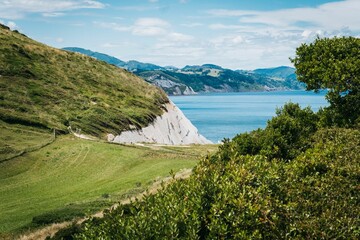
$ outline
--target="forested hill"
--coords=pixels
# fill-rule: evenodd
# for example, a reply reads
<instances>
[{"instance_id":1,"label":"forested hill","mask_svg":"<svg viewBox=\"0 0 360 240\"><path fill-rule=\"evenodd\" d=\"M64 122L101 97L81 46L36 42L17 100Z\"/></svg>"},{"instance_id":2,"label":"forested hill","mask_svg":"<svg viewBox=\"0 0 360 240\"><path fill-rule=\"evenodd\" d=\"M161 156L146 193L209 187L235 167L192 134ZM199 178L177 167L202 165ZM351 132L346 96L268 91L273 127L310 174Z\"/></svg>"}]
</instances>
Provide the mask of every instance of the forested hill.
<instances>
[{"instance_id":1,"label":"forested hill","mask_svg":"<svg viewBox=\"0 0 360 240\"><path fill-rule=\"evenodd\" d=\"M162 105L168 101L166 94L161 90L148 84L144 80L125 70L87 56L77 53L56 49L35 41L16 31L12 31L4 25L0 25L0 83L1 87L0 108L0 120L9 123L14 123L55 129L66 132L68 127L82 129L83 133L101 136L105 133L118 133L125 129L129 129L129 125L141 127L147 125L157 116L163 113Z\"/></svg>"},{"instance_id":2,"label":"forested hill","mask_svg":"<svg viewBox=\"0 0 360 240\"><path fill-rule=\"evenodd\" d=\"M161 87L168 95L182 95L193 94L203 92L229 92L254 91L291 90L304 89L304 84L297 81L294 68L284 66L270 69L260 69L252 71L226 69L213 64L205 64L192 66L188 65L181 69L174 67L164 67L149 63L144 63L136 61L130 61L126 62L108 55L80 48L69 47L64 49L70 51L78 52L104 61L126 69L143 78L154 85Z\"/></svg>"}]
</instances>

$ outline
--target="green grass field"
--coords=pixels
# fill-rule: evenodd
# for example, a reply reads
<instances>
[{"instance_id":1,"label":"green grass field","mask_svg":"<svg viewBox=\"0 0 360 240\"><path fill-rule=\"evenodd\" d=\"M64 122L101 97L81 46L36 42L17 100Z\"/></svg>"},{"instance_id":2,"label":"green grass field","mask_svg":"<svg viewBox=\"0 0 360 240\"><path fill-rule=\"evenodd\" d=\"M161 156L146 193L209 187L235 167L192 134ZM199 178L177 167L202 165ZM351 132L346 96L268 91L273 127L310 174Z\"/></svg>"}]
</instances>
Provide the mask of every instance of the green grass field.
<instances>
[{"instance_id":1,"label":"green grass field","mask_svg":"<svg viewBox=\"0 0 360 240\"><path fill-rule=\"evenodd\" d=\"M26 127L16 124L8 124L0 120L0 127L1 131L0 138L0 162L21 154L27 151L34 150L40 148L45 145L51 143L54 139L54 137L50 130L42 130L38 128Z\"/></svg>"},{"instance_id":2,"label":"green grass field","mask_svg":"<svg viewBox=\"0 0 360 240\"><path fill-rule=\"evenodd\" d=\"M66 212L93 212L110 205L132 194L140 192L156 180L168 176L171 169L175 172L185 168L192 168L197 162L201 155L205 155L208 150L215 150L216 146L167 147L127 146L84 140L67 135L59 137L52 143L40 149L6 161L0 162L0 231L3 235L21 231L31 226L32 218L49 213L66 214ZM18 135L13 135L13 141L20 139ZM38 140L35 133L33 144Z\"/></svg>"}]
</instances>

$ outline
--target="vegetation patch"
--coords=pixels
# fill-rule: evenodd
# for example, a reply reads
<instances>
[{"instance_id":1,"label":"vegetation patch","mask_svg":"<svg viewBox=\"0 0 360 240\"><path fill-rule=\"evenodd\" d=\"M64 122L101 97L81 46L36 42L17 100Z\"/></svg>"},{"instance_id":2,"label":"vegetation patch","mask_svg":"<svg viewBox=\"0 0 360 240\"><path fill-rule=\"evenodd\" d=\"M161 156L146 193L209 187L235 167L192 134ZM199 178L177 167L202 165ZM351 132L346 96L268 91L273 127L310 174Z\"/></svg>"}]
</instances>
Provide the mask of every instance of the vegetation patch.
<instances>
[{"instance_id":1,"label":"vegetation patch","mask_svg":"<svg viewBox=\"0 0 360 240\"><path fill-rule=\"evenodd\" d=\"M289 162L275 159L270 160L262 155L241 155L224 147L216 154L202 160L197 166L193 174L189 179L176 181L155 195L149 195L142 201L137 201L129 205L125 205L108 213L101 219L96 218L83 224L81 232L76 234L74 239L140 239L166 239L170 238L187 239L245 239L249 238L262 239L331 239L335 238L356 239L360 238L359 197L360 155L360 131L351 129L330 129L319 131L312 137L313 141L307 151L298 154L295 159ZM223 157L225 151L228 157Z\"/></svg>"},{"instance_id":2,"label":"vegetation patch","mask_svg":"<svg viewBox=\"0 0 360 240\"><path fill-rule=\"evenodd\" d=\"M41 129L33 127L26 126L18 124L9 124L4 122L0 120L1 135L0 136L0 143L3 143L0 147L0 162L8 160L14 157L19 156L24 153L36 150L54 141L55 137L54 132L48 129Z\"/></svg>"}]
</instances>

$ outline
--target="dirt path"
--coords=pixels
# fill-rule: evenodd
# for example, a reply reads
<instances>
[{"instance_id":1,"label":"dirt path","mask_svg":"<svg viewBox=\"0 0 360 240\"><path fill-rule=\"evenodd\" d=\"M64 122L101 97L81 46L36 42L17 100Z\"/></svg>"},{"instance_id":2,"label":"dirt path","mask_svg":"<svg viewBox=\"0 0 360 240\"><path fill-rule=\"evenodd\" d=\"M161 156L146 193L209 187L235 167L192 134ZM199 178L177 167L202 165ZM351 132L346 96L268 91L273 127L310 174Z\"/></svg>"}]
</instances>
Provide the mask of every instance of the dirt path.
<instances>
[{"instance_id":1,"label":"dirt path","mask_svg":"<svg viewBox=\"0 0 360 240\"><path fill-rule=\"evenodd\" d=\"M70 221L68 222L58 223L54 224L24 235L19 236L17 239L20 240L42 240L49 236L53 236L58 231L71 225L74 222ZM155 194L161 187L161 183L169 184L173 177L166 177L166 178L159 180L155 182L149 187L147 191L141 193L133 196L131 198L120 201L120 204L127 204L136 199L141 199L146 193ZM175 174L175 179L183 179L187 178L191 175L192 169L185 169ZM93 217L103 217L103 210L91 216ZM79 224L89 218L83 218L76 221ZM119 202L110 207L110 209L118 208Z\"/></svg>"}]
</instances>

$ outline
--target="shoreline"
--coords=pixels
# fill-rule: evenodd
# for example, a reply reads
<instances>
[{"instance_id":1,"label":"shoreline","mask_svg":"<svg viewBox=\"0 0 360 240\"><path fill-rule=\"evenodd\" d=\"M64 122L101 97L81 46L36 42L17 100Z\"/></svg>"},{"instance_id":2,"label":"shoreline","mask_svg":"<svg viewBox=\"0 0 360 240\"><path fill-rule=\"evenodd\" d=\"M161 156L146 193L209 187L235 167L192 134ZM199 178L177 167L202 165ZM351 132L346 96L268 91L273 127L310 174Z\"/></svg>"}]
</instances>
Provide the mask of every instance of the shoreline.
<instances>
[{"instance_id":1,"label":"shoreline","mask_svg":"<svg viewBox=\"0 0 360 240\"><path fill-rule=\"evenodd\" d=\"M200 134L198 130L193 124L175 104L169 99L169 103L163 105L166 109L164 113L156 118L152 123L147 126L140 129L135 129L121 132L119 135L108 134L107 138L109 142L130 144L139 143L152 143L168 145L184 145L199 144L201 145L213 143Z\"/></svg>"},{"instance_id":2,"label":"shoreline","mask_svg":"<svg viewBox=\"0 0 360 240\"><path fill-rule=\"evenodd\" d=\"M192 94L174 95L169 95L167 96L172 98L175 97L195 96L202 96L221 95L235 95L241 93L249 93L247 94L256 93L261 93L288 92L307 92L316 93L313 91L309 91L305 89L289 89L287 90L283 89L280 89L276 90L258 90L246 91L228 92L196 92L196 94ZM327 90L321 90L323 91L319 91L319 93L320 93Z\"/></svg>"}]
</instances>

